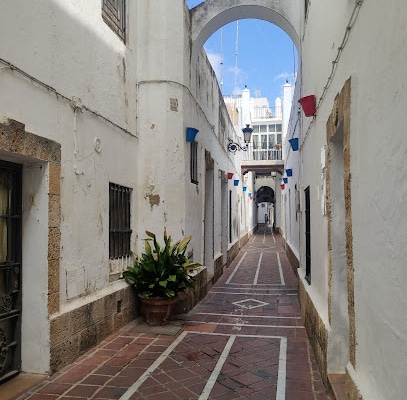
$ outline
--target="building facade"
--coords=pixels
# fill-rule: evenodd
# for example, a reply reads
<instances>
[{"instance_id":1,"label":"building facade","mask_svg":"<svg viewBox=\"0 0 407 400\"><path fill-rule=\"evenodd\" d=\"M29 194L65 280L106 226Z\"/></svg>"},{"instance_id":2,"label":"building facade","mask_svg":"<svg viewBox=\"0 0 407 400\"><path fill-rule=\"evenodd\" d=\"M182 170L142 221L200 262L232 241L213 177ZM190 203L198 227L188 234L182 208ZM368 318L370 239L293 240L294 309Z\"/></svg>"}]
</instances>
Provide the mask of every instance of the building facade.
<instances>
[{"instance_id":1,"label":"building facade","mask_svg":"<svg viewBox=\"0 0 407 400\"><path fill-rule=\"evenodd\" d=\"M405 45L407 7L401 0L385 6L373 1L340 2L322 1L304 2L304 16L301 31L301 74L297 80L287 139L297 139L298 148L287 143L286 165L293 173L283 191L283 202L286 222L284 232L288 252L299 273L302 310L306 327L325 381L336 374L344 377L347 399L398 399L405 396L407 385L404 378L407 366L403 350L407 344L407 327L400 316L407 307L405 266L407 233L403 226L407 216L404 198L407 188L407 182L406 143L404 136L403 110L407 104L407 94L402 71L407 62L407 49ZM299 101L309 97L315 107L308 117ZM379 33L374 27L379 25L383 28Z\"/></svg>"},{"instance_id":2,"label":"building facade","mask_svg":"<svg viewBox=\"0 0 407 400\"><path fill-rule=\"evenodd\" d=\"M2 365L2 381L18 372L53 373L138 315L131 288L121 278L122 272L142 248L146 229L161 234L165 228L175 238L192 234L191 255L207 267L209 285L219 275L254 229L254 202L242 195L242 186L235 186L228 173L242 183L238 161L227 149L228 137L237 138L222 99L216 79L204 52L199 55L196 68L191 70L187 55L190 50L189 11L184 1L63 1L59 0L33 1L2 1L0 8L0 29L3 39L0 44L0 94L1 133L0 154L2 239L0 275L2 312L0 318L1 347L7 349ZM200 131L193 142L186 141L186 130L191 127Z\"/></svg>"},{"instance_id":3,"label":"building facade","mask_svg":"<svg viewBox=\"0 0 407 400\"><path fill-rule=\"evenodd\" d=\"M256 190L253 174L242 175L242 152L228 152L229 139L239 142L241 133L230 119L214 73L202 49L205 39L221 26L239 18L262 18L283 28L297 46L300 65L286 138L281 138L285 168L292 171L281 194L279 213L288 254L299 275L301 308L307 329L325 383L334 373L345 377L347 399L400 399L405 397L407 330L404 316L407 305L405 290L407 165L403 115L407 104L407 92L403 77L407 62L407 5L401 0L386 3L363 0L341 2L318 0L297 2L257 0L228 0L204 2L190 11L183 0L129 1L4 0L0 4L0 114L1 309L1 347L8 350L2 365L9 374L19 371L53 373L137 315L131 289L120 278L121 272L141 248L145 229L159 233L165 225L173 237L192 234L191 250L195 260L206 264L210 279L215 279L251 234L257 222L254 201L243 192L243 183L253 194ZM310 96L312 110L306 114L297 101ZM194 142L185 141L187 127L199 130Z\"/></svg>"}]
</instances>

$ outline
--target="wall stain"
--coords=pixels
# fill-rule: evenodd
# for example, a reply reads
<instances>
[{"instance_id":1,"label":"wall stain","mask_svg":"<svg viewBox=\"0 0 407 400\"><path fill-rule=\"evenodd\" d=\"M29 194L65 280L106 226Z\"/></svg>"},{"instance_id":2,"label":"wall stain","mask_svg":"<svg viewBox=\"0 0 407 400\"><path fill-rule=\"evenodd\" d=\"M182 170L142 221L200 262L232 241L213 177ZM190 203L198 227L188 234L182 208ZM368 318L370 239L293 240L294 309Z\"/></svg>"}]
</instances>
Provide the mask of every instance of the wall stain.
<instances>
[{"instance_id":1,"label":"wall stain","mask_svg":"<svg viewBox=\"0 0 407 400\"><path fill-rule=\"evenodd\" d=\"M150 193L151 194L145 194L145 199L148 199L151 207L152 210L154 205L158 206L160 203L160 197L159 195L155 195Z\"/></svg>"}]
</instances>

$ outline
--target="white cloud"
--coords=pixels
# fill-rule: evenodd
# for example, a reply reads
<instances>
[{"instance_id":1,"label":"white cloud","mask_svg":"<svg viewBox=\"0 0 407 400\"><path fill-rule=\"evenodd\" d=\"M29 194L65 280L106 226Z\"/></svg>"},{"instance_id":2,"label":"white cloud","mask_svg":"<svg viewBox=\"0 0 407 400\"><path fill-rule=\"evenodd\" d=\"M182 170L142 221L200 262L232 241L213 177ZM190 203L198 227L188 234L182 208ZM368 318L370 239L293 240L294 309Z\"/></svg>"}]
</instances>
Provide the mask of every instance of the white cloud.
<instances>
[{"instance_id":1,"label":"white cloud","mask_svg":"<svg viewBox=\"0 0 407 400\"><path fill-rule=\"evenodd\" d=\"M275 76L273 80L275 81L282 80L282 79L286 80L291 78L291 74L286 71L283 72Z\"/></svg>"},{"instance_id":2,"label":"white cloud","mask_svg":"<svg viewBox=\"0 0 407 400\"><path fill-rule=\"evenodd\" d=\"M212 67L215 73L218 80L220 79L221 73L221 66L222 58L220 54L219 53L207 52L207 56Z\"/></svg>"}]
</instances>

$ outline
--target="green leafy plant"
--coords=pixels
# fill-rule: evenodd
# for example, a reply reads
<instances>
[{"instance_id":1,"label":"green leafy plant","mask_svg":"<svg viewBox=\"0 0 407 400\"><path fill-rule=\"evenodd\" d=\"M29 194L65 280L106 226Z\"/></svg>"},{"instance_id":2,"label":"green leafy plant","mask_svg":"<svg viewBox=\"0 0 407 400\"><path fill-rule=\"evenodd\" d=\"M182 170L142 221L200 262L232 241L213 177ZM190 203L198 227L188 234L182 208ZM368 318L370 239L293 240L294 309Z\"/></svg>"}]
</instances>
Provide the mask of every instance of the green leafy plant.
<instances>
[{"instance_id":1,"label":"green leafy plant","mask_svg":"<svg viewBox=\"0 0 407 400\"><path fill-rule=\"evenodd\" d=\"M135 287L138 294L143 297L147 298L152 297L172 297L189 287L193 287L193 281L188 272L196 268L202 264L191 262L185 254L188 244L192 237L188 236L172 244L171 236L167 235L166 229L164 229L164 246L159 244L154 233L146 231L148 238L145 239L145 251L136 260L133 266L129 266L123 274L125 281Z\"/></svg>"}]
</instances>

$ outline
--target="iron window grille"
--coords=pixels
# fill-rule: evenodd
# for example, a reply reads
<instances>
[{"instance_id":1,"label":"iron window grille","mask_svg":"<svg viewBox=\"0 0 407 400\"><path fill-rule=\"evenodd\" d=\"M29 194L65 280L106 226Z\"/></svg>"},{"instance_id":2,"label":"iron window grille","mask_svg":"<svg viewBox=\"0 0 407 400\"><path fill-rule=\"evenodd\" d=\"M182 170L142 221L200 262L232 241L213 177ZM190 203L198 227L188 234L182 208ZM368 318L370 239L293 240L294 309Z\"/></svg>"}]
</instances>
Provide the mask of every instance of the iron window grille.
<instances>
[{"instance_id":1,"label":"iron window grille","mask_svg":"<svg viewBox=\"0 0 407 400\"><path fill-rule=\"evenodd\" d=\"M132 189L112 183L109 183L109 259L115 259L130 256L131 251L130 248L130 240L132 231L130 227L130 220L131 215L130 210Z\"/></svg>"},{"instance_id":2,"label":"iron window grille","mask_svg":"<svg viewBox=\"0 0 407 400\"><path fill-rule=\"evenodd\" d=\"M120 38L124 42L126 42L126 0L102 0L102 17L104 21Z\"/></svg>"}]
</instances>

